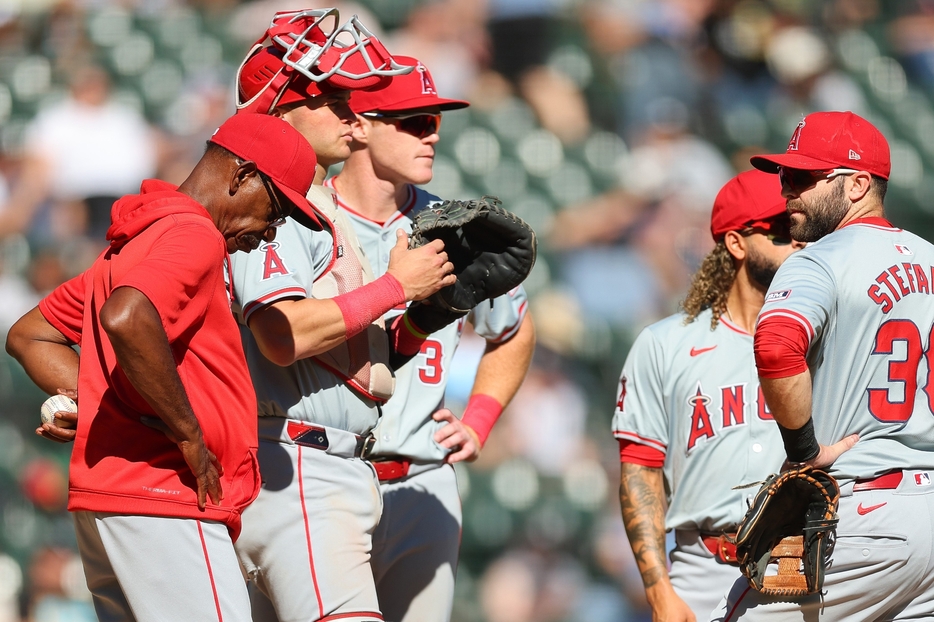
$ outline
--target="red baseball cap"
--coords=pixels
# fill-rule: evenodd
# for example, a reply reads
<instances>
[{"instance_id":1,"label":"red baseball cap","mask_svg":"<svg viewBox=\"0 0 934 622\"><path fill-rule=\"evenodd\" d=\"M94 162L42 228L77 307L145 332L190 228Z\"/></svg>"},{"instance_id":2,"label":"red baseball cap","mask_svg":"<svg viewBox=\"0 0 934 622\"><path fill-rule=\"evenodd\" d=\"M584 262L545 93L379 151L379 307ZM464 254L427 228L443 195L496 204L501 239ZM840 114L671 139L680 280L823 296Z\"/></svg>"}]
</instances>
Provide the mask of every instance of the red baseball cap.
<instances>
[{"instance_id":1,"label":"red baseball cap","mask_svg":"<svg viewBox=\"0 0 934 622\"><path fill-rule=\"evenodd\" d=\"M786 152L782 154L753 156L750 161L753 166L768 173L777 173L779 166L807 170L826 170L840 167L866 171L884 179L888 179L891 167L889 146L881 132L866 120L850 111L844 112L817 112L806 116L797 126L789 142Z\"/></svg>"},{"instance_id":2,"label":"red baseball cap","mask_svg":"<svg viewBox=\"0 0 934 622\"><path fill-rule=\"evenodd\" d=\"M401 56L394 56L395 60L404 65L414 66L415 70L407 74L393 76L387 87L374 90L361 90L353 91L349 104L354 113L360 114L375 111L399 111L432 107L436 107L443 111L460 109L469 106L469 101L440 98L434 82L426 66L413 57Z\"/></svg>"},{"instance_id":3,"label":"red baseball cap","mask_svg":"<svg viewBox=\"0 0 934 622\"><path fill-rule=\"evenodd\" d=\"M230 117L217 129L209 140L245 160L253 161L261 172L265 174L296 208L291 216L308 228L322 228L313 207L306 197L315 176L317 160L313 149L304 137L287 122L278 117L262 114L241 112Z\"/></svg>"},{"instance_id":4,"label":"red baseball cap","mask_svg":"<svg viewBox=\"0 0 934 622\"><path fill-rule=\"evenodd\" d=\"M728 231L739 230L754 224L766 229L770 228L770 221L781 215L787 216L785 199L781 196L781 184L777 176L757 170L750 170L741 173L734 177L721 188L714 202L711 217L711 233L715 241L720 241Z\"/></svg>"}]
</instances>

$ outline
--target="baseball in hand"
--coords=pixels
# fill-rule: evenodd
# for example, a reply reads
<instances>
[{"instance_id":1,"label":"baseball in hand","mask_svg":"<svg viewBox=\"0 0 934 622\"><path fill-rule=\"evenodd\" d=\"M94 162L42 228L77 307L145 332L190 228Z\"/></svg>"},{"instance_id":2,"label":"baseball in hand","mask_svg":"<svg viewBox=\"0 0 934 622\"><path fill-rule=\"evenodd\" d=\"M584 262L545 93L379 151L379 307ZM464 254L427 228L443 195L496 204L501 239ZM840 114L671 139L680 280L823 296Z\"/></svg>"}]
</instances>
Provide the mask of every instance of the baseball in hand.
<instances>
[{"instance_id":1,"label":"baseball in hand","mask_svg":"<svg viewBox=\"0 0 934 622\"><path fill-rule=\"evenodd\" d=\"M50 397L42 404L40 411L41 421L44 423L55 424L55 413L62 411L73 412L77 412L77 406L74 400L65 395L58 394Z\"/></svg>"}]
</instances>

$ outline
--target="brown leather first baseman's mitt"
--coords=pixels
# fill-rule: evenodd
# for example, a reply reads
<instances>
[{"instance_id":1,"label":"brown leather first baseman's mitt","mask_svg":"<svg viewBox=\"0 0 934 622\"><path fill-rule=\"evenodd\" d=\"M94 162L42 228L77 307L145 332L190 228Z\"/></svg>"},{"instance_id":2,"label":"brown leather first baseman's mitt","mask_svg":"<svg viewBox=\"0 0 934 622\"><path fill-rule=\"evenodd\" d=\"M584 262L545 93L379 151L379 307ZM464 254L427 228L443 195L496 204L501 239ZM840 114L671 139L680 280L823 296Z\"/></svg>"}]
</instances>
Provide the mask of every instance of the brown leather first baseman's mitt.
<instances>
[{"instance_id":1,"label":"brown leather first baseman's mitt","mask_svg":"<svg viewBox=\"0 0 934 622\"><path fill-rule=\"evenodd\" d=\"M826 566L832 552L837 521L836 513L839 497L839 488L834 478L824 471L804 466L772 475L764 482L739 526L735 540L737 557L741 571L754 589L766 595L783 596L801 596L821 591ZM778 563L777 573L767 573L770 564Z\"/></svg>"},{"instance_id":2,"label":"brown leather first baseman's mitt","mask_svg":"<svg viewBox=\"0 0 934 622\"><path fill-rule=\"evenodd\" d=\"M443 240L449 259L453 264L457 282L440 290L429 298L432 305L457 314L467 313L482 301L503 295L522 283L529 274L536 260L536 237L534 231L523 220L501 207L498 198L485 196L479 200L462 201L448 200L421 212L415 218L409 245L413 249L436 239Z\"/></svg>"}]
</instances>

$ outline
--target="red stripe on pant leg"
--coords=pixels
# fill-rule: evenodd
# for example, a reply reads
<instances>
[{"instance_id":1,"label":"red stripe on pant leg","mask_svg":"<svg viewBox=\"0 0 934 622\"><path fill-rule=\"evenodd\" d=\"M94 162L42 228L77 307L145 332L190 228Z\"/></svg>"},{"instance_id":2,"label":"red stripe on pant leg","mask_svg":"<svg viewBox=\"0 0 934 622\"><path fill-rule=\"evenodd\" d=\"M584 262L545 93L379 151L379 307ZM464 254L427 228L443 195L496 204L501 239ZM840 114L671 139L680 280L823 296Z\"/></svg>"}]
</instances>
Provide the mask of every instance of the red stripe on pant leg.
<instances>
[{"instance_id":1,"label":"red stripe on pant leg","mask_svg":"<svg viewBox=\"0 0 934 622\"><path fill-rule=\"evenodd\" d=\"M316 576L316 572L313 558L312 545L304 492L302 469L302 446L297 445L298 454L297 461L298 465L297 469L297 473L302 510L306 535L306 541L311 574L316 597L319 609L319 618L324 617L324 608Z\"/></svg>"},{"instance_id":2,"label":"red stripe on pant leg","mask_svg":"<svg viewBox=\"0 0 934 622\"><path fill-rule=\"evenodd\" d=\"M371 617L375 620L385 620L379 612L348 612L346 613L336 614L322 618L317 622L327 622L344 619L364 617Z\"/></svg>"},{"instance_id":3,"label":"red stripe on pant leg","mask_svg":"<svg viewBox=\"0 0 934 622\"><path fill-rule=\"evenodd\" d=\"M748 586L743 593L737 600L732 609L730 609L725 617L723 622L729 622L732 618L732 617L736 612L739 606L742 601L752 588Z\"/></svg>"},{"instance_id":4,"label":"red stripe on pant leg","mask_svg":"<svg viewBox=\"0 0 934 622\"><path fill-rule=\"evenodd\" d=\"M223 618L216 586L214 579L206 543L200 521L196 521L204 555L209 578L210 581L216 609L218 621L223 622Z\"/></svg>"}]
</instances>

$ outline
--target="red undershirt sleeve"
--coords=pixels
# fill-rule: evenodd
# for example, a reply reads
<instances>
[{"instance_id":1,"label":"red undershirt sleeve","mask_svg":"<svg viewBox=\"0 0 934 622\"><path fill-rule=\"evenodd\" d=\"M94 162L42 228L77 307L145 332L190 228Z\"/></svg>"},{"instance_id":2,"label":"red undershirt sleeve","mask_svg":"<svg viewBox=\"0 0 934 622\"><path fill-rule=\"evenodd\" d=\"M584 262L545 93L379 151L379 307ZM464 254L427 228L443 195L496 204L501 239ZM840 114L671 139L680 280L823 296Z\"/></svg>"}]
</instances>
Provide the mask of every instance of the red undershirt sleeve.
<instances>
[{"instance_id":1,"label":"red undershirt sleeve","mask_svg":"<svg viewBox=\"0 0 934 622\"><path fill-rule=\"evenodd\" d=\"M763 319L757 326L754 339L754 353L759 376L763 378L775 379L795 376L807 370L806 356L809 344L808 334L804 327L796 320L778 315L773 315Z\"/></svg>"},{"instance_id":2,"label":"red undershirt sleeve","mask_svg":"<svg viewBox=\"0 0 934 622\"><path fill-rule=\"evenodd\" d=\"M652 468L662 468L664 464L665 454L659 450L648 446L637 443L627 439L618 439L620 451L620 463L630 463Z\"/></svg>"}]
</instances>

